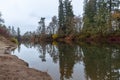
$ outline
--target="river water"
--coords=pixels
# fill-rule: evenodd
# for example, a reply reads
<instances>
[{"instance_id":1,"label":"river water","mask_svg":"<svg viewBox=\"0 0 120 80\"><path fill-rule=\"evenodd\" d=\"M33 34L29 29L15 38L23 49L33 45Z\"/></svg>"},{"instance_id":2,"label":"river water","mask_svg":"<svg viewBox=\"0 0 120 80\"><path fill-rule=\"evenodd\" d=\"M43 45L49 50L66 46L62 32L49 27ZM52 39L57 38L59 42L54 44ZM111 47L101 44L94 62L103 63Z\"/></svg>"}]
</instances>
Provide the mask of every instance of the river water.
<instances>
[{"instance_id":1,"label":"river water","mask_svg":"<svg viewBox=\"0 0 120 80\"><path fill-rule=\"evenodd\" d=\"M17 56L28 63L30 68L33 68L42 71L47 72L53 79L54 80L120 80L120 46L118 45L94 45L94 46L89 44L80 46L79 45L71 44L58 43L48 44L37 44L35 45L31 43L32 44L29 44L25 43L27 44L22 44L11 54Z\"/></svg>"}]
</instances>

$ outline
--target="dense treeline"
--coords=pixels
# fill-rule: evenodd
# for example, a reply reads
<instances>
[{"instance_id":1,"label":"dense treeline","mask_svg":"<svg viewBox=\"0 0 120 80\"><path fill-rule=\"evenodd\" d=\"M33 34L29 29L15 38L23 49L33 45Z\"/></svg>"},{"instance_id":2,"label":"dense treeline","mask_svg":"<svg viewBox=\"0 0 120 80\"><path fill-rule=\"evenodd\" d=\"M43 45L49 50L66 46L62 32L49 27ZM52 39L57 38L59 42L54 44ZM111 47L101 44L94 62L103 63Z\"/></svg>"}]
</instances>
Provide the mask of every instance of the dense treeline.
<instances>
[{"instance_id":1,"label":"dense treeline","mask_svg":"<svg viewBox=\"0 0 120 80\"><path fill-rule=\"evenodd\" d=\"M87 32L94 33L100 33L102 34L107 33L111 33L115 31L120 31L120 8L119 10L120 6L120 1L118 0L85 0L84 5L84 12L83 19L84 17L83 21L84 23L83 30Z\"/></svg>"},{"instance_id":2,"label":"dense treeline","mask_svg":"<svg viewBox=\"0 0 120 80\"><path fill-rule=\"evenodd\" d=\"M88 39L88 41L90 40L101 41L105 41L109 42L107 41L111 42L111 41L115 42L119 42L120 40L120 1L118 0L85 0L84 3L84 8L83 23L84 23L83 26L82 32L86 34L83 35L86 35Z\"/></svg>"},{"instance_id":3,"label":"dense treeline","mask_svg":"<svg viewBox=\"0 0 120 80\"><path fill-rule=\"evenodd\" d=\"M82 17L74 15L73 9L72 2L71 0L59 0L58 13L58 18L57 16L53 16L49 25L46 25L45 23L45 19L43 16L38 23L39 25L36 31L32 32L27 32L22 36L22 40L27 41L37 41L35 42L44 41L49 41L53 40L60 41L71 41L75 40L80 41L80 40L85 41L112 41L120 41L120 1L118 0L84 0L84 12ZM16 34L13 29L12 30L10 26L9 28L9 32L15 35ZM18 27L17 32L17 36L21 37L20 36L20 31ZM4 22L2 21L4 20L0 19L1 22ZM13 31L10 31L11 30Z\"/></svg>"},{"instance_id":4,"label":"dense treeline","mask_svg":"<svg viewBox=\"0 0 120 80\"><path fill-rule=\"evenodd\" d=\"M26 32L23 37L24 40L28 40L28 37L32 40L39 41L43 41L40 39L48 40L46 41L51 40L57 40L55 39L59 40L59 38L64 38L68 36L68 37L70 36L72 37L80 32L82 28L82 17L80 16L75 16L73 10L71 2L73 1L67 0L59 0L58 12L59 13L57 18L57 16L53 16L51 20L51 21L47 27L45 24L45 18L43 17L42 16L39 22L38 21L39 26L37 30L33 32ZM27 36L28 34L29 36Z\"/></svg>"},{"instance_id":5,"label":"dense treeline","mask_svg":"<svg viewBox=\"0 0 120 80\"><path fill-rule=\"evenodd\" d=\"M59 0L58 13L59 13L58 16L59 17L53 16L51 21L47 27L45 24L45 19L43 16L38 23L39 25L38 29L34 32L26 32L24 36L30 35L29 38L31 37L31 39L37 41L41 41L41 39L48 40L52 40L65 41L69 40L71 41L75 40L80 41L78 40L87 41L105 41L109 40L118 41L120 40L120 1L118 0L84 0L84 12L83 17L79 16L75 16L72 7L71 0Z\"/></svg>"}]
</instances>

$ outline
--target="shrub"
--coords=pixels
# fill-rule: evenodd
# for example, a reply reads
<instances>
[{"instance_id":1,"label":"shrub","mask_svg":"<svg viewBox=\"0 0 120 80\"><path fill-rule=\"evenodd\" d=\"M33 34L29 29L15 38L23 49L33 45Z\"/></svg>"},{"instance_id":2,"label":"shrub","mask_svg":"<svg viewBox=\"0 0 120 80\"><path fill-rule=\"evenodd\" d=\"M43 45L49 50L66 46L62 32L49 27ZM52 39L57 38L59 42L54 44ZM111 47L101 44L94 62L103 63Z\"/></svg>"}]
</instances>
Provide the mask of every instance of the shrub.
<instances>
[{"instance_id":1,"label":"shrub","mask_svg":"<svg viewBox=\"0 0 120 80\"><path fill-rule=\"evenodd\" d=\"M58 42L54 41L53 40L52 45L57 45L57 43Z\"/></svg>"},{"instance_id":2,"label":"shrub","mask_svg":"<svg viewBox=\"0 0 120 80\"><path fill-rule=\"evenodd\" d=\"M11 42L12 42L16 44L18 44L18 40L15 38L11 38Z\"/></svg>"},{"instance_id":3,"label":"shrub","mask_svg":"<svg viewBox=\"0 0 120 80\"><path fill-rule=\"evenodd\" d=\"M5 29L7 28L3 26L2 28L0 25L0 35L4 36L5 37L9 37L9 33L7 29Z\"/></svg>"},{"instance_id":4,"label":"shrub","mask_svg":"<svg viewBox=\"0 0 120 80\"><path fill-rule=\"evenodd\" d=\"M58 35L57 34L53 34L52 37L53 39L57 39L58 37Z\"/></svg>"}]
</instances>

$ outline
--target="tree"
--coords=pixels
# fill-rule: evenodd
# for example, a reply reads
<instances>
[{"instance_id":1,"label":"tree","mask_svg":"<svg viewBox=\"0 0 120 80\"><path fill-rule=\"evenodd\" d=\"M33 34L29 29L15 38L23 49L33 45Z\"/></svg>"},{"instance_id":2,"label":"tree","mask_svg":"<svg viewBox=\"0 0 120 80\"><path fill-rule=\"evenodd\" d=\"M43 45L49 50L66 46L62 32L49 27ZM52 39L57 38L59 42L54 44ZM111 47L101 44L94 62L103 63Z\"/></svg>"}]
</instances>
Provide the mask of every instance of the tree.
<instances>
[{"instance_id":1,"label":"tree","mask_svg":"<svg viewBox=\"0 0 120 80\"><path fill-rule=\"evenodd\" d=\"M74 20L74 16L72 8L71 1L67 0L64 1L65 9L65 19L66 33L67 35L73 33L75 30Z\"/></svg>"},{"instance_id":2,"label":"tree","mask_svg":"<svg viewBox=\"0 0 120 80\"><path fill-rule=\"evenodd\" d=\"M1 35L8 38L9 36L10 38L10 34L8 28L3 24L4 22L4 18L3 20L2 15L0 11L0 35Z\"/></svg>"},{"instance_id":3,"label":"tree","mask_svg":"<svg viewBox=\"0 0 120 80\"><path fill-rule=\"evenodd\" d=\"M59 28L58 32L60 32L60 34L65 34L66 35L71 34L74 30L74 16L72 8L71 1L67 0L63 1L64 0L59 0Z\"/></svg>"},{"instance_id":4,"label":"tree","mask_svg":"<svg viewBox=\"0 0 120 80\"><path fill-rule=\"evenodd\" d=\"M52 21L50 22L48 27L46 28L49 29L49 33L51 34L55 34L58 28L58 21L56 16L53 16L52 19Z\"/></svg>"},{"instance_id":5,"label":"tree","mask_svg":"<svg viewBox=\"0 0 120 80\"><path fill-rule=\"evenodd\" d=\"M64 32L65 27L64 26L65 20L64 11L64 7L63 0L59 0L59 28L58 32L61 34L65 33Z\"/></svg>"},{"instance_id":6,"label":"tree","mask_svg":"<svg viewBox=\"0 0 120 80\"><path fill-rule=\"evenodd\" d=\"M96 33L104 34L104 33L108 32L108 26L109 22L108 24L109 20L109 13L107 5L107 3L103 0L99 1L97 1L97 8L96 6L97 11L95 17L94 17L96 28Z\"/></svg>"},{"instance_id":7,"label":"tree","mask_svg":"<svg viewBox=\"0 0 120 80\"><path fill-rule=\"evenodd\" d=\"M17 36L17 33L15 29L14 30L14 26L12 26L12 30L11 33L12 31L12 36L15 37Z\"/></svg>"},{"instance_id":8,"label":"tree","mask_svg":"<svg viewBox=\"0 0 120 80\"><path fill-rule=\"evenodd\" d=\"M85 0L84 5L84 11L83 22L84 20L83 30L86 32L92 32L96 30L94 30L95 28L95 22L94 18L96 14L96 10L97 12L96 7L96 0Z\"/></svg>"},{"instance_id":9,"label":"tree","mask_svg":"<svg viewBox=\"0 0 120 80\"><path fill-rule=\"evenodd\" d=\"M2 19L2 15L0 11L0 26L3 22L4 24L4 19Z\"/></svg>"},{"instance_id":10,"label":"tree","mask_svg":"<svg viewBox=\"0 0 120 80\"><path fill-rule=\"evenodd\" d=\"M38 35L43 34L45 34L45 18L43 17L42 16L39 22L38 21L39 26L37 30Z\"/></svg>"},{"instance_id":11,"label":"tree","mask_svg":"<svg viewBox=\"0 0 120 80\"><path fill-rule=\"evenodd\" d=\"M113 12L117 9L119 9L120 5L120 1L118 0L107 0L108 7L109 11L109 32L111 32L115 29L111 26L113 26L112 23L112 12Z\"/></svg>"},{"instance_id":12,"label":"tree","mask_svg":"<svg viewBox=\"0 0 120 80\"><path fill-rule=\"evenodd\" d=\"M114 31L114 25L112 24L114 20L112 18L112 14L117 10L115 9L119 9L120 5L120 1L118 0L85 0L84 7L84 15L83 20L84 22L83 31L87 31L91 33L103 33L101 34L106 33L110 33Z\"/></svg>"},{"instance_id":13,"label":"tree","mask_svg":"<svg viewBox=\"0 0 120 80\"><path fill-rule=\"evenodd\" d=\"M80 16L75 16L74 20L75 18L75 32L77 32L77 33L82 31L82 17Z\"/></svg>"},{"instance_id":14,"label":"tree","mask_svg":"<svg viewBox=\"0 0 120 80\"><path fill-rule=\"evenodd\" d=\"M17 31L17 37L19 43L21 40L20 29L18 26Z\"/></svg>"}]
</instances>

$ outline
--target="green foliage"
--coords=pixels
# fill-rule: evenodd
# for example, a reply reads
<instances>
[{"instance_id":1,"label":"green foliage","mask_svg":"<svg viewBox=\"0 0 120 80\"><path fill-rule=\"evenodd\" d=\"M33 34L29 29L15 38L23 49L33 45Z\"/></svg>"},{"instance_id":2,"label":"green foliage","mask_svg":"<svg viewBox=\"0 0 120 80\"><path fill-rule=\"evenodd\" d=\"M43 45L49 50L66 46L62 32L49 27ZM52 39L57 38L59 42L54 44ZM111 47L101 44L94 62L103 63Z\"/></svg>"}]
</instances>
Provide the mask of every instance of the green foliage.
<instances>
[{"instance_id":1,"label":"green foliage","mask_svg":"<svg viewBox=\"0 0 120 80\"><path fill-rule=\"evenodd\" d=\"M64 0L59 0L59 30L58 31L61 35L61 33L64 34L69 34L73 32L74 30L74 16L72 8L71 1L67 0L63 1Z\"/></svg>"},{"instance_id":2,"label":"green foliage","mask_svg":"<svg viewBox=\"0 0 120 80\"><path fill-rule=\"evenodd\" d=\"M87 32L83 33L79 34L81 35L77 35L77 39L81 41L81 40L84 41L84 39L89 38L91 35L91 33Z\"/></svg>"},{"instance_id":3,"label":"green foliage","mask_svg":"<svg viewBox=\"0 0 120 80\"><path fill-rule=\"evenodd\" d=\"M98 33L102 34L111 33L114 31L119 29L119 27L118 27L120 24L118 20L119 20L119 13L118 13L120 5L118 4L120 4L119 0L85 0L84 7L84 14L83 19L84 23L83 27L83 31L86 32L90 31L90 33L94 33L94 34ZM117 13L115 13L116 11L116 9L118 9ZM112 16L115 18L113 19L112 20ZM113 22L117 22L114 24L113 23ZM116 18L116 21L114 20ZM113 14L114 12L115 14ZM112 14L114 15L110 15ZM117 18L115 17L117 16ZM117 24L117 28L116 26Z\"/></svg>"},{"instance_id":4,"label":"green foliage","mask_svg":"<svg viewBox=\"0 0 120 80\"><path fill-rule=\"evenodd\" d=\"M83 30L86 31L95 31L93 30L95 26L95 22L94 18L96 14L96 10L97 12L96 7L96 0L90 0L86 2L85 1L84 10L84 18L83 19L84 23Z\"/></svg>"}]
</instances>

